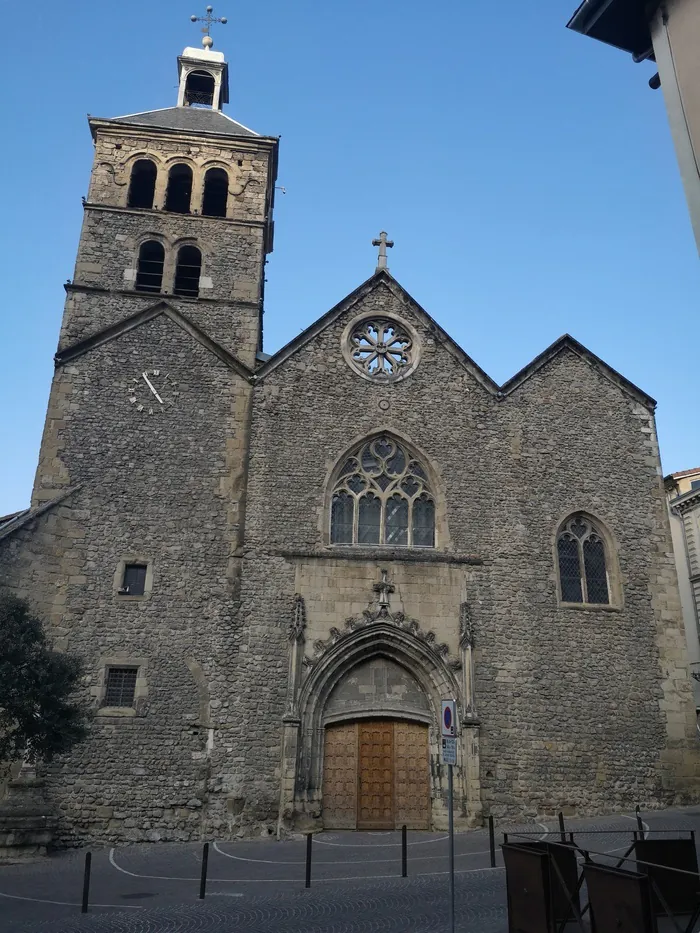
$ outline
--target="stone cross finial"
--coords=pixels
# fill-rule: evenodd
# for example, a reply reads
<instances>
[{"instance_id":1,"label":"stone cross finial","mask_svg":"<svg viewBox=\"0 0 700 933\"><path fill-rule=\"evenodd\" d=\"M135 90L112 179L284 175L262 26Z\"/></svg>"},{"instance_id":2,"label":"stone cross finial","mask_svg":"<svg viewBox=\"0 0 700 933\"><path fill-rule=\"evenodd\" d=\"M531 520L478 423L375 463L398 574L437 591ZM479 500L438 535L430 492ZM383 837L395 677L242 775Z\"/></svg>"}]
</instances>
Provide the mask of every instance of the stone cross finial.
<instances>
[{"instance_id":1,"label":"stone cross finial","mask_svg":"<svg viewBox=\"0 0 700 933\"><path fill-rule=\"evenodd\" d=\"M202 22L206 24L202 29L204 36L202 40L202 44L206 50L213 46L213 40L211 39L210 32L211 25L214 23L227 24L227 18L223 17L217 18L212 16L213 10L213 6L206 6L206 16L200 18L193 14L190 18L192 22Z\"/></svg>"},{"instance_id":2,"label":"stone cross finial","mask_svg":"<svg viewBox=\"0 0 700 933\"><path fill-rule=\"evenodd\" d=\"M385 569L381 569L381 581L373 586L373 590L377 595L377 603L380 608L385 610L390 607L390 594L395 591L395 586L388 581L388 571Z\"/></svg>"},{"instance_id":3,"label":"stone cross finial","mask_svg":"<svg viewBox=\"0 0 700 933\"><path fill-rule=\"evenodd\" d=\"M378 239L373 239L372 244L374 246L379 247L377 270L384 269L388 271L387 260L387 248L391 248L395 245L393 241L387 239L387 234L385 231L381 231Z\"/></svg>"}]
</instances>

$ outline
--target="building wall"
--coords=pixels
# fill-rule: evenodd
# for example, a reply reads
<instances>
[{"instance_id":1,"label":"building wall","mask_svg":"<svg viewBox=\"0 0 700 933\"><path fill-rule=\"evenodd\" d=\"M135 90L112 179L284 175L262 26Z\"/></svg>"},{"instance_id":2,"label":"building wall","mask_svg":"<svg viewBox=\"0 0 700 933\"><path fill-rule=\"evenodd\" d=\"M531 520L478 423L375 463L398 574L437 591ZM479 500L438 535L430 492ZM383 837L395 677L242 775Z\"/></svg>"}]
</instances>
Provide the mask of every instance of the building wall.
<instances>
[{"instance_id":1,"label":"building wall","mask_svg":"<svg viewBox=\"0 0 700 933\"><path fill-rule=\"evenodd\" d=\"M646 806L672 798L677 789L692 786L694 717L688 685L677 587L652 414L574 353L561 354L505 400L495 399L440 342L433 329L384 285L257 383L253 411L242 613L249 622L249 650L238 675L273 722L282 719L285 701L285 623L295 591L307 599L309 637L327 637L372 597L372 587L384 566L397 587L392 600L456 653L461 600L472 606L476 629L475 696L480 723L481 793L484 806L500 817L549 812L563 806L579 812L628 807L643 796ZM438 480L448 522L438 551L443 562L410 563L399 553L352 555L324 546L328 518L325 492L330 472L354 440L380 430L390 431L420 452ZM613 610L558 607L553 547L556 529L568 512L585 508L605 524L616 547L618 600ZM410 378L381 388L354 375L341 352L341 337L348 320L358 312L398 314L419 332L422 358ZM277 746L252 747L245 769L271 804L277 793ZM471 555L481 560L473 566L460 563ZM241 709L242 723L253 713Z\"/></svg>"},{"instance_id":2,"label":"building wall","mask_svg":"<svg viewBox=\"0 0 700 933\"><path fill-rule=\"evenodd\" d=\"M700 9L694 0L665 0L650 22L655 57L657 62L668 116L698 249L700 250L700 135L700 60L697 51L700 40Z\"/></svg>"}]
</instances>

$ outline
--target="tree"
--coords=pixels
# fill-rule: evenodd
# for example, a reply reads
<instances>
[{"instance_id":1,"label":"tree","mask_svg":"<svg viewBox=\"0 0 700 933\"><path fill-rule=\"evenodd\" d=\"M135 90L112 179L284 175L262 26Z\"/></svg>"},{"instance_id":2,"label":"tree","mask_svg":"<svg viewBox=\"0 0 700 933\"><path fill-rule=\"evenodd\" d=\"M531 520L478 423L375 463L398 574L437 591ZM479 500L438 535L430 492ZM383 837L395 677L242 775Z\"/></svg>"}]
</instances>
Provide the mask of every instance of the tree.
<instances>
[{"instance_id":1,"label":"tree","mask_svg":"<svg viewBox=\"0 0 700 933\"><path fill-rule=\"evenodd\" d=\"M66 752L86 735L87 727L87 711L74 696L82 671L82 664L78 658L55 651L49 645L40 620L32 614L29 604L24 600L10 595L0 597L0 762L20 759L49 761L57 754Z\"/></svg>"}]
</instances>

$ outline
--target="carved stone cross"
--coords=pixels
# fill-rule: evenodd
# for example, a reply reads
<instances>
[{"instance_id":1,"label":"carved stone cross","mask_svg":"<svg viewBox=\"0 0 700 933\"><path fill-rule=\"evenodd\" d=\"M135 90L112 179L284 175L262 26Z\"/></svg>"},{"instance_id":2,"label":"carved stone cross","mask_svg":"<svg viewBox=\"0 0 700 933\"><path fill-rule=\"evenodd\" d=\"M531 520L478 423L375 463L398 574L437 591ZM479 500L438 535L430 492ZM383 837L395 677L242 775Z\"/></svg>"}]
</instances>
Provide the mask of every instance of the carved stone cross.
<instances>
[{"instance_id":1,"label":"carved stone cross","mask_svg":"<svg viewBox=\"0 0 700 933\"><path fill-rule=\"evenodd\" d=\"M385 231L381 231L378 239L373 239L372 244L374 246L379 247L378 262L376 270L385 269L388 271L387 260L387 248L391 248L394 246L394 242L387 239L387 234Z\"/></svg>"},{"instance_id":2,"label":"carved stone cross","mask_svg":"<svg viewBox=\"0 0 700 933\"><path fill-rule=\"evenodd\" d=\"M382 568L381 573L382 577L380 582L373 585L373 590L377 595L377 602L380 609L388 609L390 606L390 594L395 591L395 586L388 581L388 571Z\"/></svg>"}]
</instances>

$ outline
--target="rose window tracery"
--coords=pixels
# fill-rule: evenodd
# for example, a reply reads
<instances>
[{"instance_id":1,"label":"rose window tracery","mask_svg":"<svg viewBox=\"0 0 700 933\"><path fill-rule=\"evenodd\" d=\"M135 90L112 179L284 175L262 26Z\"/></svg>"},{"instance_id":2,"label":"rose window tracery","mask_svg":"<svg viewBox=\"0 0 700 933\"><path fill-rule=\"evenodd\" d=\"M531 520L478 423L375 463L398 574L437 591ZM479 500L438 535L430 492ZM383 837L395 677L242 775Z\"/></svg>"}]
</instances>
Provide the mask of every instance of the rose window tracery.
<instances>
[{"instance_id":1,"label":"rose window tracery","mask_svg":"<svg viewBox=\"0 0 700 933\"><path fill-rule=\"evenodd\" d=\"M357 370L364 375L378 381L388 381L397 378L406 373L413 363L413 340L407 329L389 318L373 318L361 321L352 328L348 338L350 359Z\"/></svg>"},{"instance_id":2,"label":"rose window tracery","mask_svg":"<svg viewBox=\"0 0 700 933\"><path fill-rule=\"evenodd\" d=\"M384 435L361 445L344 463L338 475L334 488L331 507L331 544L381 545L404 547L435 547L435 503L426 472L418 460L410 455L398 442Z\"/></svg>"}]
</instances>

